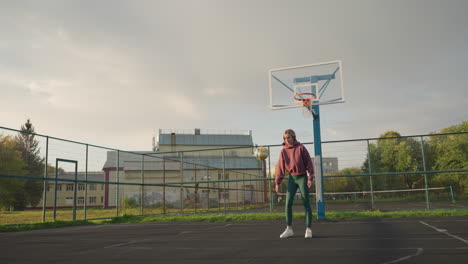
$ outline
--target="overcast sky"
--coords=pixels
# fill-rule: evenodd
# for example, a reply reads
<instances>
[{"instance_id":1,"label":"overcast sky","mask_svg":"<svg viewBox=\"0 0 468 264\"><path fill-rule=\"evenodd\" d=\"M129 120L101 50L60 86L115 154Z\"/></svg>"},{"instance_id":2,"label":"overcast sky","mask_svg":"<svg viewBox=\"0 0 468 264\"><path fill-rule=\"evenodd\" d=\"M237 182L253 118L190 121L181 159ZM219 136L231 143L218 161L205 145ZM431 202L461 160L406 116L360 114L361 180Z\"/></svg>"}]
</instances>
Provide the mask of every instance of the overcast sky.
<instances>
[{"instance_id":1,"label":"overcast sky","mask_svg":"<svg viewBox=\"0 0 468 264\"><path fill-rule=\"evenodd\" d=\"M18 129L29 117L38 133L93 144L128 150L151 150L152 138L158 129L185 129L252 130L255 144L281 144L282 132L288 128L296 129L299 141L313 142L312 120L304 118L299 109L272 111L268 105L268 69L342 59L346 103L321 107L322 140L334 140L376 137L388 130L395 130L404 135L425 134L468 120L467 102L468 64L468 0L343 1L283 0L228 0L106 1L24 1L0 1L0 126Z\"/></svg>"}]
</instances>

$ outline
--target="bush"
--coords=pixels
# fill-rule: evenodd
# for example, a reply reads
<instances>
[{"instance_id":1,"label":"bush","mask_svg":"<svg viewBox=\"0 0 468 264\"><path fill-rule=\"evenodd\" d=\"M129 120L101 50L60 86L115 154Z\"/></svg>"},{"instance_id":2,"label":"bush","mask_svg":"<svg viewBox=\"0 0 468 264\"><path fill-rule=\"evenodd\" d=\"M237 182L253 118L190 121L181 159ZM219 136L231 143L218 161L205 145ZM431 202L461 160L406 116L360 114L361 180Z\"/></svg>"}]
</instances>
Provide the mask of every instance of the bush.
<instances>
[{"instance_id":1,"label":"bush","mask_svg":"<svg viewBox=\"0 0 468 264\"><path fill-rule=\"evenodd\" d=\"M136 208L138 207L138 203L136 199L135 198L131 198L125 197L121 202L120 208L121 207L122 209L129 208Z\"/></svg>"}]
</instances>

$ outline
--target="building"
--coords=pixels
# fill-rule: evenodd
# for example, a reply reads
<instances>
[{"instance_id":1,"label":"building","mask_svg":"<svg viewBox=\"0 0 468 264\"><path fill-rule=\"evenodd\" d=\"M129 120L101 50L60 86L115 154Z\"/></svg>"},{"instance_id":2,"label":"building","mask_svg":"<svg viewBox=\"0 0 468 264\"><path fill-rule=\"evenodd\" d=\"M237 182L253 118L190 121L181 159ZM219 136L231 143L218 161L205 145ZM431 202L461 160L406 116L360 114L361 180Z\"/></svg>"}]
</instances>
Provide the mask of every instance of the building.
<instances>
[{"instance_id":1,"label":"building","mask_svg":"<svg viewBox=\"0 0 468 264\"><path fill-rule=\"evenodd\" d=\"M86 205L88 207L103 207L106 195L104 182L105 177L104 173L99 171L95 172L88 172L86 176L84 172L78 172L76 176L78 181L84 181L87 179L88 183L82 182L77 182L75 185L75 172L66 172L60 171L56 177L61 180L55 181L55 174L49 175L46 184L45 192L46 200L46 208L52 209L56 203L56 208L69 208L73 206L74 196L76 187L76 205L79 207ZM38 205L42 206L43 202L43 198ZM57 198L55 203L55 194L57 194ZM54 189L57 185L57 190Z\"/></svg>"},{"instance_id":2,"label":"building","mask_svg":"<svg viewBox=\"0 0 468 264\"><path fill-rule=\"evenodd\" d=\"M265 176L263 163L255 158L253 152L253 143L251 131L237 132L228 131L214 132L195 130L160 130L153 140L153 152L135 152L109 151L103 170L105 174L105 181L110 183L105 186L104 207L109 208L126 199L135 200L139 205L142 200L145 206L181 208L193 207L198 208L204 208L224 205L254 203L262 203L266 201L266 182L262 180Z\"/></svg>"},{"instance_id":3,"label":"building","mask_svg":"<svg viewBox=\"0 0 468 264\"><path fill-rule=\"evenodd\" d=\"M339 170L338 167L338 158L336 157L322 157L323 173L323 175L332 175ZM314 159L314 157L310 158L312 159L313 164L315 164Z\"/></svg>"}]
</instances>

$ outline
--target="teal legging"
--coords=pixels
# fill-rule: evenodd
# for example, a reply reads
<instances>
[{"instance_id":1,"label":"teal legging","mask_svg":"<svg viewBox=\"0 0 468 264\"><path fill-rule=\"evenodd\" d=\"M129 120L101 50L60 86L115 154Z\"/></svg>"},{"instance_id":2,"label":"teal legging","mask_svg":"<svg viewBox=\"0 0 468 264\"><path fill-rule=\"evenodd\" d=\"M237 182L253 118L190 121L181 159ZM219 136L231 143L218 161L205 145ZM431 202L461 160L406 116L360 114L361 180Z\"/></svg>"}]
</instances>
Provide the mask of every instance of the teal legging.
<instances>
[{"instance_id":1,"label":"teal legging","mask_svg":"<svg viewBox=\"0 0 468 264\"><path fill-rule=\"evenodd\" d=\"M292 227L292 208L295 195L299 186L299 188L305 210L306 226L311 228L312 216L312 212L310 204L310 192L307 186L307 175L290 175L288 182L286 198L286 204L285 209L287 225Z\"/></svg>"}]
</instances>

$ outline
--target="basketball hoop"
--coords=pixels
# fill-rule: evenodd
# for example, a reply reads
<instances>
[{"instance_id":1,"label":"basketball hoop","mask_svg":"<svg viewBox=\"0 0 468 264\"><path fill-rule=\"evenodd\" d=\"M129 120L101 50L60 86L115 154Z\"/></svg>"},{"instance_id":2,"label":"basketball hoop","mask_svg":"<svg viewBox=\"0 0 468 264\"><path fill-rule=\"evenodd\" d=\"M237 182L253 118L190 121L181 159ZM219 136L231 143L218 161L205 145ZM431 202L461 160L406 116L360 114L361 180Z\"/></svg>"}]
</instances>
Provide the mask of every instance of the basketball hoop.
<instances>
[{"instance_id":1,"label":"basketball hoop","mask_svg":"<svg viewBox=\"0 0 468 264\"><path fill-rule=\"evenodd\" d=\"M305 117L309 117L313 116L313 110L312 108L313 102L316 98L315 94L311 93L298 93L293 96L294 100L296 100L297 103L302 106L302 110L304 118Z\"/></svg>"}]
</instances>

